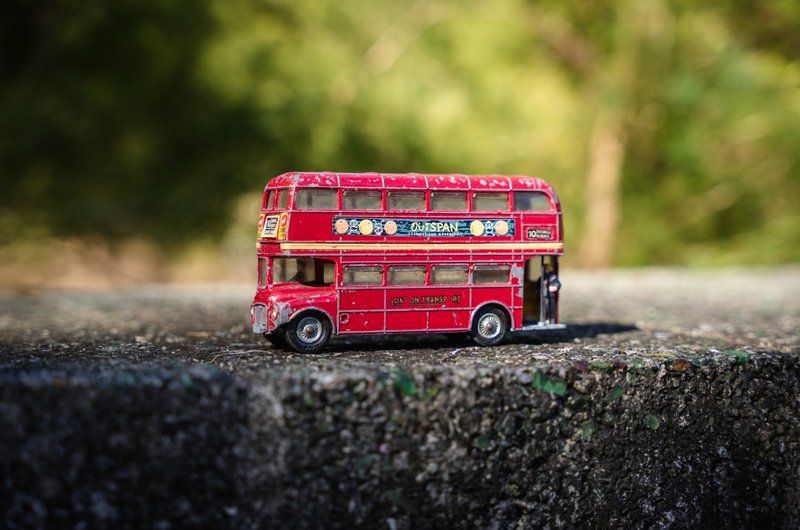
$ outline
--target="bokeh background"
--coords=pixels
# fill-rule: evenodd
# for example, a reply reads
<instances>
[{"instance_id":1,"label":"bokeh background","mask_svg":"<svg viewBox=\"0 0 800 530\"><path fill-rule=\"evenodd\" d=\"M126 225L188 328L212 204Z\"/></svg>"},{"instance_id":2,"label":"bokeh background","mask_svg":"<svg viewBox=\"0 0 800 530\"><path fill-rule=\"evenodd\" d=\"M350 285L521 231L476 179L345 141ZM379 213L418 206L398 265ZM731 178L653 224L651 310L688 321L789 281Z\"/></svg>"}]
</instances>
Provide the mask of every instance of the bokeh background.
<instances>
[{"instance_id":1,"label":"bokeh background","mask_svg":"<svg viewBox=\"0 0 800 530\"><path fill-rule=\"evenodd\" d=\"M0 23L0 288L22 291L52 286L110 286L150 281L203 281L249 279L254 273L254 237L261 190L269 177L290 170L535 174L549 180L559 192L565 213L568 267L671 265L700 266L756 266L800 262L800 2L793 0L753 1L624 0L608 1L566 0L150 0L7 0Z\"/></svg>"}]
</instances>

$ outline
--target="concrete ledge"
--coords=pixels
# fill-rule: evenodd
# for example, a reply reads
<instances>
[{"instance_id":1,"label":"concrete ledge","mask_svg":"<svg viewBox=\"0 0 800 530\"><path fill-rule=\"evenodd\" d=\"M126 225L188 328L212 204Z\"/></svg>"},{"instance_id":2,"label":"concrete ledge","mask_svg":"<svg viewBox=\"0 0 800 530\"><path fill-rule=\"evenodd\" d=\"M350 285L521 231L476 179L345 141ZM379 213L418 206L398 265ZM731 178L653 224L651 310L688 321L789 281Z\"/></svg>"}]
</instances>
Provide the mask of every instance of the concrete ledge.
<instances>
[{"instance_id":1,"label":"concrete ledge","mask_svg":"<svg viewBox=\"0 0 800 530\"><path fill-rule=\"evenodd\" d=\"M238 380L216 369L198 366L118 366L89 369L8 369L0 372L0 515L8 528L62 527L85 523L85 527L389 528L626 527L647 528L748 527L793 528L800 525L800 364L794 356L724 352L711 357L570 362L526 367L372 367L325 370L293 368L279 372L261 369Z\"/></svg>"},{"instance_id":2,"label":"concrete ledge","mask_svg":"<svg viewBox=\"0 0 800 530\"><path fill-rule=\"evenodd\" d=\"M764 356L750 359L743 354L714 359L644 361L607 363L579 361L570 366L516 369L440 369L414 372L396 371L282 377L269 383L254 408L267 411L270 436L256 437L264 459L274 462L253 482L257 498L270 500L258 509L270 526L287 524L310 528L322 520L340 527L356 526L489 528L596 527L797 527L800 522L800 369L796 359ZM257 460L250 471L261 469Z\"/></svg>"},{"instance_id":3,"label":"concrete ledge","mask_svg":"<svg viewBox=\"0 0 800 530\"><path fill-rule=\"evenodd\" d=\"M3 528L203 528L232 526L247 495L241 476L247 430L246 390L227 373L198 366L178 368L118 366L111 368L77 368L0 373L0 516Z\"/></svg>"}]
</instances>

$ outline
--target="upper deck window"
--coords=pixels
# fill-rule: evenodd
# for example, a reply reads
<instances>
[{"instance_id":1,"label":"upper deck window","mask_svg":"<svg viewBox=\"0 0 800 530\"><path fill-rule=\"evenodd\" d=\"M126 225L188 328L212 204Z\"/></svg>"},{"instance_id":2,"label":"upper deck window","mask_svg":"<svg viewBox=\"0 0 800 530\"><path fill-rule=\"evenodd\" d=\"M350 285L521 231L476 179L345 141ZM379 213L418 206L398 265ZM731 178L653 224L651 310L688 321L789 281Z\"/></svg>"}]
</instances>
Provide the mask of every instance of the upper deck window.
<instances>
[{"instance_id":1,"label":"upper deck window","mask_svg":"<svg viewBox=\"0 0 800 530\"><path fill-rule=\"evenodd\" d=\"M551 211L551 204L546 194L539 191L520 191L518 192L514 192L514 210L519 211Z\"/></svg>"},{"instance_id":2,"label":"upper deck window","mask_svg":"<svg viewBox=\"0 0 800 530\"><path fill-rule=\"evenodd\" d=\"M387 206L389 210L425 210L425 192L388 191L387 194Z\"/></svg>"},{"instance_id":3,"label":"upper deck window","mask_svg":"<svg viewBox=\"0 0 800 530\"><path fill-rule=\"evenodd\" d=\"M283 210L287 209L288 205L288 201L289 189L284 189L277 192L277 208Z\"/></svg>"},{"instance_id":4,"label":"upper deck window","mask_svg":"<svg viewBox=\"0 0 800 530\"><path fill-rule=\"evenodd\" d=\"M343 209L348 210L378 210L382 209L382 192L377 190L345 190L343 193Z\"/></svg>"},{"instance_id":5,"label":"upper deck window","mask_svg":"<svg viewBox=\"0 0 800 530\"><path fill-rule=\"evenodd\" d=\"M313 188L297 189L295 196L295 208L300 209L337 209L337 192L335 189Z\"/></svg>"},{"instance_id":6,"label":"upper deck window","mask_svg":"<svg viewBox=\"0 0 800 530\"><path fill-rule=\"evenodd\" d=\"M506 211L509 209L508 204L508 192L475 192L473 195L473 211Z\"/></svg>"},{"instance_id":7,"label":"upper deck window","mask_svg":"<svg viewBox=\"0 0 800 530\"><path fill-rule=\"evenodd\" d=\"M432 191L430 194L431 210L446 210L450 211L465 210L467 209L467 196L466 192L450 192Z\"/></svg>"},{"instance_id":8,"label":"upper deck window","mask_svg":"<svg viewBox=\"0 0 800 530\"><path fill-rule=\"evenodd\" d=\"M271 190L266 193L265 197L264 208L266 210L272 210L274 206L274 202L275 192Z\"/></svg>"}]
</instances>

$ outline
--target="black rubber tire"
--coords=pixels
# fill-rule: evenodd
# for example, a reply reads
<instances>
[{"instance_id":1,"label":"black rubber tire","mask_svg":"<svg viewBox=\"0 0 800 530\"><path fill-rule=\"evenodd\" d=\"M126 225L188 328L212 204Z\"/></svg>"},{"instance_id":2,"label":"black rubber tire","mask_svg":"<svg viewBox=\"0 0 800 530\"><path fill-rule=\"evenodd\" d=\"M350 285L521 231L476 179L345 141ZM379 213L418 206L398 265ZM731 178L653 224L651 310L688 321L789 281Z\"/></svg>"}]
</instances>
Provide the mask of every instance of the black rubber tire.
<instances>
[{"instance_id":1,"label":"black rubber tire","mask_svg":"<svg viewBox=\"0 0 800 530\"><path fill-rule=\"evenodd\" d=\"M480 311L474 318L471 333L474 341L481 346L494 346L500 344L505 339L508 332L508 318L503 310L496 308L488 308Z\"/></svg>"},{"instance_id":2,"label":"black rubber tire","mask_svg":"<svg viewBox=\"0 0 800 530\"><path fill-rule=\"evenodd\" d=\"M288 347L287 342L285 336L285 332L282 328L278 328L271 333L264 333L264 337L269 343L277 348L282 349L287 349Z\"/></svg>"},{"instance_id":3,"label":"black rubber tire","mask_svg":"<svg viewBox=\"0 0 800 530\"><path fill-rule=\"evenodd\" d=\"M328 318L318 313L304 313L294 318L286 327L285 340L290 348L300 353L315 353L323 349L327 344L331 336L331 324Z\"/></svg>"}]
</instances>

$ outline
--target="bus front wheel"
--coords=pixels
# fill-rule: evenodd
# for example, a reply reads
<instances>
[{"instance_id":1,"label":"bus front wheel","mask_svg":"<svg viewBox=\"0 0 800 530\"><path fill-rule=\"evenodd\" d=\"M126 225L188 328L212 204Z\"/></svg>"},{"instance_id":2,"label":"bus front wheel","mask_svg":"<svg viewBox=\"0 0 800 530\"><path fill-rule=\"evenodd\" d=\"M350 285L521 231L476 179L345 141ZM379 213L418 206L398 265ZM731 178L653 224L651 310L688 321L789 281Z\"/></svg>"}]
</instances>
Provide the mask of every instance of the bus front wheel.
<instances>
[{"instance_id":1,"label":"bus front wheel","mask_svg":"<svg viewBox=\"0 0 800 530\"><path fill-rule=\"evenodd\" d=\"M270 333L264 333L265 339L272 345L278 348L283 349L287 349L287 343L284 330L279 328Z\"/></svg>"},{"instance_id":2,"label":"bus front wheel","mask_svg":"<svg viewBox=\"0 0 800 530\"><path fill-rule=\"evenodd\" d=\"M508 330L508 320L505 314L501 309L495 308L491 308L480 311L474 320L471 333L473 338L476 343L482 346L493 346L501 343L504 339Z\"/></svg>"},{"instance_id":3,"label":"bus front wheel","mask_svg":"<svg viewBox=\"0 0 800 530\"><path fill-rule=\"evenodd\" d=\"M285 339L289 346L296 351L302 353L315 353L323 349L330 339L331 333L331 325L329 320L323 316L315 313L300 316L294 319L288 324L285 335Z\"/></svg>"}]
</instances>

